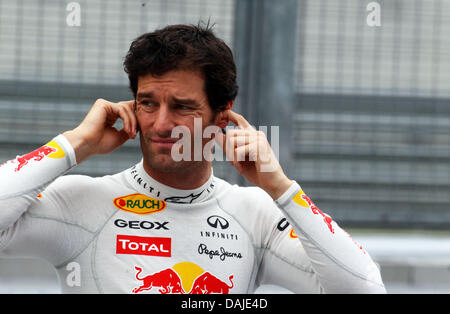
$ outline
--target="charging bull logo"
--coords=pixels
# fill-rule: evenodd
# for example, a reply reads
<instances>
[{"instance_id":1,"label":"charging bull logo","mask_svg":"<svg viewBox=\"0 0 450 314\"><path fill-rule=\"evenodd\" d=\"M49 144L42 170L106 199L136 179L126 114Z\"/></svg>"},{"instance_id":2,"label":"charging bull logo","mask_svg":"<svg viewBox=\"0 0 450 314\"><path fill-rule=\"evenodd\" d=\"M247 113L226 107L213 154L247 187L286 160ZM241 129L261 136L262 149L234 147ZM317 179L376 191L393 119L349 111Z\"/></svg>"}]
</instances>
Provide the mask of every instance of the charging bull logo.
<instances>
[{"instance_id":1,"label":"charging bull logo","mask_svg":"<svg viewBox=\"0 0 450 314\"><path fill-rule=\"evenodd\" d=\"M233 288L234 284L232 280L234 276L232 275L229 276L230 285L222 281L215 276L208 272L206 272L195 279L192 289L189 293L192 294L213 294L211 293L220 294L229 294L229 290Z\"/></svg>"},{"instance_id":2,"label":"charging bull logo","mask_svg":"<svg viewBox=\"0 0 450 314\"><path fill-rule=\"evenodd\" d=\"M303 191L304 190L300 190L293 198L294 202L295 202L301 206L305 207L309 207L313 213L313 214L317 215L321 215L323 218L323 220L326 224L330 232L334 234L334 229L332 225L333 221L331 217L323 213L311 200Z\"/></svg>"},{"instance_id":3,"label":"charging bull logo","mask_svg":"<svg viewBox=\"0 0 450 314\"><path fill-rule=\"evenodd\" d=\"M175 271L170 268L161 271L144 277L139 279L139 275L142 271L142 268L135 266L136 271L137 269L136 279L144 282L142 285L132 290L133 293L138 293L145 290L150 290L154 287L158 287L161 289L157 290L162 294L173 293L183 293L181 285L181 279Z\"/></svg>"},{"instance_id":4,"label":"charging bull logo","mask_svg":"<svg viewBox=\"0 0 450 314\"><path fill-rule=\"evenodd\" d=\"M137 280L142 281L143 284L132 290L133 293L138 293L144 291L149 291L155 288L162 294L172 293L191 294L229 294L229 292L234 286L232 279L235 276L231 275L228 278L231 284L228 284L209 272L204 271L201 267L193 263L187 262L176 263L172 268L168 268L141 278L142 267L135 266Z\"/></svg>"},{"instance_id":5,"label":"charging bull logo","mask_svg":"<svg viewBox=\"0 0 450 314\"><path fill-rule=\"evenodd\" d=\"M15 173L19 171L31 161L42 161L45 157L56 158L64 158L65 154L61 147L53 140L45 145L29 153L22 156L18 156L15 161L15 162L19 163L15 169Z\"/></svg>"}]
</instances>

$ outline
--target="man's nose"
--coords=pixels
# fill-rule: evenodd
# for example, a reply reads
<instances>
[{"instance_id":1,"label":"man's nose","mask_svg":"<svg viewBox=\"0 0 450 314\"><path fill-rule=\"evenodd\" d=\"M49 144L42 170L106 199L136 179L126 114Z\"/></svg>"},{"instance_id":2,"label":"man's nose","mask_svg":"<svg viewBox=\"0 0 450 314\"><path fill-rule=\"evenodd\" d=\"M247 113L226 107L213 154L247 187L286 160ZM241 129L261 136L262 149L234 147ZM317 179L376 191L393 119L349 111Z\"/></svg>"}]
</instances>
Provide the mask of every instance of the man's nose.
<instances>
[{"instance_id":1,"label":"man's nose","mask_svg":"<svg viewBox=\"0 0 450 314\"><path fill-rule=\"evenodd\" d=\"M158 110L155 114L155 120L153 126L154 131L162 136L170 136L172 130L174 126L174 124L172 114L169 108L165 105L161 105Z\"/></svg>"}]
</instances>

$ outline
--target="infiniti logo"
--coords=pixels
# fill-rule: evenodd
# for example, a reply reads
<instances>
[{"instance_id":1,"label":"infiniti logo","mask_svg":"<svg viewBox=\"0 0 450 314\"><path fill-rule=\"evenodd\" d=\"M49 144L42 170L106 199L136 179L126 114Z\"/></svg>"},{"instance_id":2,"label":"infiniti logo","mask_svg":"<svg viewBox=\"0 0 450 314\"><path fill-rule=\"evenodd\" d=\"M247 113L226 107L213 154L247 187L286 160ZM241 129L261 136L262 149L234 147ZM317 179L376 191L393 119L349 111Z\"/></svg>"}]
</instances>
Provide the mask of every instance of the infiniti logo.
<instances>
[{"instance_id":1,"label":"infiniti logo","mask_svg":"<svg viewBox=\"0 0 450 314\"><path fill-rule=\"evenodd\" d=\"M219 225L221 229L226 229L229 227L229 223L226 219L222 217L217 215L213 215L213 216L208 217L207 222L210 226L214 228L218 228Z\"/></svg>"},{"instance_id":2,"label":"infiniti logo","mask_svg":"<svg viewBox=\"0 0 450 314\"><path fill-rule=\"evenodd\" d=\"M209 230L200 231L200 236L203 238L211 238L231 240L238 240L238 234L226 232L222 232L223 230L228 228L229 226L229 222L224 218L220 216L216 215L212 215L207 218L207 222L209 226L218 230L213 231Z\"/></svg>"}]
</instances>

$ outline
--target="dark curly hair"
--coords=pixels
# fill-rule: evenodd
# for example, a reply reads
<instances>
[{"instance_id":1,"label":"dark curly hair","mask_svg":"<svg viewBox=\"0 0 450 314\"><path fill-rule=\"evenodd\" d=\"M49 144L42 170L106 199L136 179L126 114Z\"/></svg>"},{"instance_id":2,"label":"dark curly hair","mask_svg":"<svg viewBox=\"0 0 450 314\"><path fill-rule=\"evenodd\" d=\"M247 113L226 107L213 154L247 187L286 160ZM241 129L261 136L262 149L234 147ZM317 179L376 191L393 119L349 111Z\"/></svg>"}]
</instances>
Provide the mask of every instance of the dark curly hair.
<instances>
[{"instance_id":1,"label":"dark curly hair","mask_svg":"<svg viewBox=\"0 0 450 314\"><path fill-rule=\"evenodd\" d=\"M171 25L153 32L143 34L133 41L124 61L124 70L128 75L131 89L136 99L138 81L138 77L149 74L159 76L173 70L200 70L205 80L205 90L210 106L214 112L219 112L224 110L228 102L235 99L238 91L238 86L236 80L236 67L231 49L213 33L212 28L209 23L205 26L197 25Z\"/></svg>"}]
</instances>

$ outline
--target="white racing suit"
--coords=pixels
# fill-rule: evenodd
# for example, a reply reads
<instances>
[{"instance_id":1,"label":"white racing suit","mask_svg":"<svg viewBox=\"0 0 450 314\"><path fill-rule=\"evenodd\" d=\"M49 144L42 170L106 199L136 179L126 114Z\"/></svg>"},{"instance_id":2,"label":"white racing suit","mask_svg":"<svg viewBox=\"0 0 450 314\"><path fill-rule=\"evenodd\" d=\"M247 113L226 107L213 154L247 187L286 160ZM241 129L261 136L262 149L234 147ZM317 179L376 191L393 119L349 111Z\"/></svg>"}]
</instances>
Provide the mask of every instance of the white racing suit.
<instances>
[{"instance_id":1,"label":"white racing suit","mask_svg":"<svg viewBox=\"0 0 450 314\"><path fill-rule=\"evenodd\" d=\"M76 165L74 149L63 135L59 135L49 143L32 152L0 165L0 256L43 258L55 266L63 293L251 293L261 284L271 284L284 287L295 293L386 293L379 270L367 252L309 199L296 182L276 201L260 188L232 185L212 175L204 185L194 190L179 190L164 185L151 178L143 168L142 162L118 174L96 178L78 175L62 175ZM78 281L69 280L68 275L75 269L79 271Z\"/></svg>"}]
</instances>

